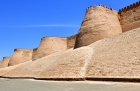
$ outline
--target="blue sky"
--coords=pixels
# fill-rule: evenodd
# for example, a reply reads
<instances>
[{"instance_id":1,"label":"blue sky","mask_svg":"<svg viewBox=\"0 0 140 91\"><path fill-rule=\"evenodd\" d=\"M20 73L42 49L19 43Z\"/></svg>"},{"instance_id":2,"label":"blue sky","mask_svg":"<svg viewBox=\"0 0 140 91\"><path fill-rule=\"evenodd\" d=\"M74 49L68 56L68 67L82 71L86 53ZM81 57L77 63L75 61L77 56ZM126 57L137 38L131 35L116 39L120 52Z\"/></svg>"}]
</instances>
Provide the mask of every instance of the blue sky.
<instances>
[{"instance_id":1,"label":"blue sky","mask_svg":"<svg viewBox=\"0 0 140 91\"><path fill-rule=\"evenodd\" d=\"M122 0L0 0L0 59L1 61L4 56L11 56L15 48L34 48L38 47L39 44L42 37L47 36L55 36L66 37L77 33L79 29L81 23L84 17L86 9L89 6L103 4L116 10L118 10L117 11L125 6L129 5L139 0L126 0L128 1Z\"/></svg>"}]
</instances>

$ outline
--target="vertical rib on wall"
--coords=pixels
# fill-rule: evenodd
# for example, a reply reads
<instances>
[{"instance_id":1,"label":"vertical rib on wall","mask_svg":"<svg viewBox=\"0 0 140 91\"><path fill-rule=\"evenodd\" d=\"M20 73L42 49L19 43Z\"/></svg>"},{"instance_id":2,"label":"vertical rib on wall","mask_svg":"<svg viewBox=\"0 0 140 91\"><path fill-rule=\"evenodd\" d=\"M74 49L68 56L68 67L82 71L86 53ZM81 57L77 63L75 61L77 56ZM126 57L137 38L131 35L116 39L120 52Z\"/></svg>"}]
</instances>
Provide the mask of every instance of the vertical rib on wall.
<instances>
[{"instance_id":1,"label":"vertical rib on wall","mask_svg":"<svg viewBox=\"0 0 140 91\"><path fill-rule=\"evenodd\" d=\"M35 56L38 48L34 48L33 50L32 59L32 61Z\"/></svg>"},{"instance_id":2,"label":"vertical rib on wall","mask_svg":"<svg viewBox=\"0 0 140 91\"><path fill-rule=\"evenodd\" d=\"M33 60L37 60L38 59L46 56L56 52L62 51L67 49L67 38L63 38L53 37L45 37L41 39L41 42L35 54L34 56L33 54Z\"/></svg>"},{"instance_id":3,"label":"vertical rib on wall","mask_svg":"<svg viewBox=\"0 0 140 91\"><path fill-rule=\"evenodd\" d=\"M0 68L8 67L8 62L9 64L10 57L3 57L3 59L1 63Z\"/></svg>"},{"instance_id":4,"label":"vertical rib on wall","mask_svg":"<svg viewBox=\"0 0 140 91\"><path fill-rule=\"evenodd\" d=\"M76 41L77 34L72 36L71 36L67 38L67 49L73 48L75 44L75 39Z\"/></svg>"},{"instance_id":5,"label":"vertical rib on wall","mask_svg":"<svg viewBox=\"0 0 140 91\"><path fill-rule=\"evenodd\" d=\"M98 40L108 37L113 36L117 34L122 33L122 31L118 17L118 16L117 12L113 10L106 7L107 6L100 5L102 6L96 6L88 8L84 19L81 25L81 27L79 31L76 39L75 48L76 48L88 45Z\"/></svg>"},{"instance_id":6,"label":"vertical rib on wall","mask_svg":"<svg viewBox=\"0 0 140 91\"><path fill-rule=\"evenodd\" d=\"M8 65L11 66L15 65L28 61L32 60L32 56L33 50L31 49L15 49L13 54L10 60Z\"/></svg>"},{"instance_id":7,"label":"vertical rib on wall","mask_svg":"<svg viewBox=\"0 0 140 91\"><path fill-rule=\"evenodd\" d=\"M123 32L125 32L136 28L140 27L140 1L138 2L137 2L133 4L131 4L131 5L126 7L122 9L118 12L120 16L120 23L122 27Z\"/></svg>"}]
</instances>

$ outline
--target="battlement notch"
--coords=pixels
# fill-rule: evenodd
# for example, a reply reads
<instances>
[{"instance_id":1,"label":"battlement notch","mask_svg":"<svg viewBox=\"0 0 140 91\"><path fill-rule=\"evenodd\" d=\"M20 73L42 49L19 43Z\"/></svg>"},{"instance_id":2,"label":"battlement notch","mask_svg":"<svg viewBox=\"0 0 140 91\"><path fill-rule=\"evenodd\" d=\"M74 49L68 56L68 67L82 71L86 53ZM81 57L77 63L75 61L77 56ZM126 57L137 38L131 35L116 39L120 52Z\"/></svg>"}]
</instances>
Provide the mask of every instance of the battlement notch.
<instances>
[{"instance_id":1,"label":"battlement notch","mask_svg":"<svg viewBox=\"0 0 140 91\"><path fill-rule=\"evenodd\" d=\"M130 4L130 5L123 8L119 10L118 14L121 14L122 12L126 12L135 8L139 7L140 5L140 1L137 2L132 4Z\"/></svg>"},{"instance_id":2,"label":"battlement notch","mask_svg":"<svg viewBox=\"0 0 140 91\"><path fill-rule=\"evenodd\" d=\"M110 8L102 4L101 4L97 6L96 5L92 6L90 6L85 10L88 11L94 9L96 7L100 6L112 11L113 9L114 8Z\"/></svg>"}]
</instances>

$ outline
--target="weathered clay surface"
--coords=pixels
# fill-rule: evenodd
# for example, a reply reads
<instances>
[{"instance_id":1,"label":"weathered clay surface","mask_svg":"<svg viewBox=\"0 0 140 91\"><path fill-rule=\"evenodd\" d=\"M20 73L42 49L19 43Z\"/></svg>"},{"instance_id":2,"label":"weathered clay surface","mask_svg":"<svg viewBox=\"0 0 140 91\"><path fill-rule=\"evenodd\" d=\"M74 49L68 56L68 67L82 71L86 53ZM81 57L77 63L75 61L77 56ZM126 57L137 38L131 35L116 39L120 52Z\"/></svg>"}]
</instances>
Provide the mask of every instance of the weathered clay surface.
<instances>
[{"instance_id":1,"label":"weathered clay surface","mask_svg":"<svg viewBox=\"0 0 140 91\"><path fill-rule=\"evenodd\" d=\"M140 28L138 28L130 31L111 38L103 39L105 40L98 41L90 45L90 47L92 47L94 51L92 60L89 63L87 70L87 77L99 77L97 78L104 77L108 77L118 78L116 77L123 78L128 78L126 77L135 78L140 77L140 41Z\"/></svg>"},{"instance_id":2,"label":"weathered clay surface","mask_svg":"<svg viewBox=\"0 0 140 91\"><path fill-rule=\"evenodd\" d=\"M33 50L31 49L15 49L13 54L12 57L11 57L8 65L11 66L19 64L27 61L32 60L32 56Z\"/></svg>"},{"instance_id":3,"label":"weathered clay surface","mask_svg":"<svg viewBox=\"0 0 140 91\"><path fill-rule=\"evenodd\" d=\"M140 28L112 37L103 39L96 42L86 47L82 47L74 50L72 49L67 50L62 52L58 52L47 56L42 58L35 61L28 62L28 63L17 67L14 69L9 71L2 75L2 76L7 77L25 77L30 78L30 77L42 79L47 79L51 78L55 79L64 78L97 78L103 78L101 77L110 78L108 77L115 78L136 78L140 77L140 70L139 72L140 67L139 63L140 59L140 46Z\"/></svg>"},{"instance_id":4,"label":"weathered clay surface","mask_svg":"<svg viewBox=\"0 0 140 91\"><path fill-rule=\"evenodd\" d=\"M75 48L80 48L78 47L86 46L98 40L112 36L116 35L120 33L122 33L122 31L118 17L118 15L116 11L108 9L108 8L101 6L93 6L95 7L91 7L88 9L87 10L85 17L83 21L80 29L77 36L76 41Z\"/></svg>"},{"instance_id":5,"label":"weathered clay surface","mask_svg":"<svg viewBox=\"0 0 140 91\"><path fill-rule=\"evenodd\" d=\"M8 62L9 64L10 57L3 57L3 60L1 61L0 68L8 67Z\"/></svg>"},{"instance_id":6,"label":"weathered clay surface","mask_svg":"<svg viewBox=\"0 0 140 91\"><path fill-rule=\"evenodd\" d=\"M16 68L20 66L25 65L33 61L26 61L28 62L21 63L16 65L3 68L0 68L0 76L2 76L7 73ZM14 72L13 74L15 74ZM10 77L10 76L9 75L9 77Z\"/></svg>"},{"instance_id":7,"label":"weathered clay surface","mask_svg":"<svg viewBox=\"0 0 140 91\"><path fill-rule=\"evenodd\" d=\"M67 49L67 38L63 38L53 37L46 37L42 38L41 42L35 54L34 56L33 54L33 60L36 60L40 58L44 57L53 53L63 51Z\"/></svg>"},{"instance_id":8,"label":"weathered clay surface","mask_svg":"<svg viewBox=\"0 0 140 91\"><path fill-rule=\"evenodd\" d=\"M140 27L140 2L136 2L138 3L135 3L122 9L119 13L120 17L120 23L122 27L123 32L125 32L136 28Z\"/></svg>"},{"instance_id":9,"label":"weathered clay surface","mask_svg":"<svg viewBox=\"0 0 140 91\"><path fill-rule=\"evenodd\" d=\"M48 67L48 65L52 64L63 52L60 53L60 52L52 54L51 54L45 57L38 59L35 61L29 62L25 64L27 65L22 65L19 67L18 67L11 71L3 75L3 76L8 77L34 77L40 73L38 72L40 72L44 69Z\"/></svg>"},{"instance_id":10,"label":"weathered clay surface","mask_svg":"<svg viewBox=\"0 0 140 91\"><path fill-rule=\"evenodd\" d=\"M85 47L75 50L68 51L59 56L60 57L56 59L54 63L50 64L47 68L43 69L36 77L37 78L83 78L85 77L85 73L86 71L87 65L91 57L93 51L92 48L88 47Z\"/></svg>"},{"instance_id":11,"label":"weathered clay surface","mask_svg":"<svg viewBox=\"0 0 140 91\"><path fill-rule=\"evenodd\" d=\"M85 47L75 50L70 49L64 52L55 53L45 57L32 62L25 65L20 66L14 69L9 72L6 73L2 76L7 77L26 77L43 78L83 78L85 77L85 73L86 71L87 65L91 57L92 52L92 48L88 47Z\"/></svg>"}]
</instances>

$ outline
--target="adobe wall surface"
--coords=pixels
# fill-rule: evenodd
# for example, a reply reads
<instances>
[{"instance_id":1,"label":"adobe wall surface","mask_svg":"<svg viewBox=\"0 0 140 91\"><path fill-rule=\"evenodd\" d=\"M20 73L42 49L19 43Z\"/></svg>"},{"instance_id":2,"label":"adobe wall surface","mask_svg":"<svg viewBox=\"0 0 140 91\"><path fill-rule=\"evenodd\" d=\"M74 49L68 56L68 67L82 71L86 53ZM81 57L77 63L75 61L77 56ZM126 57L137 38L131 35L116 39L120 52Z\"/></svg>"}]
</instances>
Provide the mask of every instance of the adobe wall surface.
<instances>
[{"instance_id":1,"label":"adobe wall surface","mask_svg":"<svg viewBox=\"0 0 140 91\"><path fill-rule=\"evenodd\" d=\"M67 38L67 48L69 49L74 47L75 45L75 43L77 35L78 34L71 36Z\"/></svg>"},{"instance_id":2,"label":"adobe wall surface","mask_svg":"<svg viewBox=\"0 0 140 91\"><path fill-rule=\"evenodd\" d=\"M122 27L123 32L125 32L136 28L140 27L140 1L138 2L137 2L120 10L119 12L120 18L120 23Z\"/></svg>"},{"instance_id":3,"label":"adobe wall surface","mask_svg":"<svg viewBox=\"0 0 140 91\"><path fill-rule=\"evenodd\" d=\"M41 42L35 54L34 56L33 54L33 60L34 60L44 57L53 53L62 51L67 49L67 38L63 38L53 37L45 37L41 39Z\"/></svg>"},{"instance_id":4,"label":"adobe wall surface","mask_svg":"<svg viewBox=\"0 0 140 91\"><path fill-rule=\"evenodd\" d=\"M99 41L96 42L89 46L93 47L94 53L92 56L93 57L91 61L90 60L89 65L87 69L87 77L96 78L132 78L140 78L140 42L140 28L139 28L121 34L116 36Z\"/></svg>"},{"instance_id":5,"label":"adobe wall surface","mask_svg":"<svg viewBox=\"0 0 140 91\"><path fill-rule=\"evenodd\" d=\"M85 48L82 48L74 50L67 51L59 56L59 58L55 59L55 62L49 65L44 69L37 75L36 74L35 78L55 78L53 79L61 78L65 78L63 79L70 78L84 78L85 76L86 68L89 61L91 57L93 51L92 48L88 47L83 47Z\"/></svg>"},{"instance_id":6,"label":"adobe wall surface","mask_svg":"<svg viewBox=\"0 0 140 91\"><path fill-rule=\"evenodd\" d=\"M13 54L10 60L8 65L11 66L19 64L27 61L32 60L32 56L33 50L31 49L15 49Z\"/></svg>"},{"instance_id":7,"label":"adobe wall surface","mask_svg":"<svg viewBox=\"0 0 140 91\"><path fill-rule=\"evenodd\" d=\"M27 64L33 62L31 61L26 61L28 62L21 63L16 65L3 68L0 68L0 76L2 76L7 73L19 67L22 67L23 64L24 66L27 65ZM20 70L19 68L18 71ZM29 66L28 67L29 69ZM14 74L15 74L15 73L14 72ZM24 74L23 73L23 75L24 75ZM10 77L10 76L9 75L9 77Z\"/></svg>"},{"instance_id":8,"label":"adobe wall surface","mask_svg":"<svg viewBox=\"0 0 140 91\"><path fill-rule=\"evenodd\" d=\"M91 57L93 51L92 48L88 47L83 47L85 48L80 48L75 50L71 49L65 50L64 52L60 52L52 54L42 58L35 61L33 61L24 65L22 65L14 69L13 69L6 73L1 76L8 77L24 77L31 78L29 77L40 78L72 78L84 78L87 66L88 63Z\"/></svg>"},{"instance_id":9,"label":"adobe wall surface","mask_svg":"<svg viewBox=\"0 0 140 91\"><path fill-rule=\"evenodd\" d=\"M8 67L8 62L9 64L10 57L3 57L3 60L1 62L0 68Z\"/></svg>"},{"instance_id":10,"label":"adobe wall surface","mask_svg":"<svg viewBox=\"0 0 140 91\"><path fill-rule=\"evenodd\" d=\"M117 12L111 9L109 9L104 6L94 6L89 8L88 8L84 19L81 25L81 27L78 33L76 40L75 48L76 48L88 45L98 40L112 36L116 35L120 33L122 33L122 29L120 25L120 22L119 21Z\"/></svg>"},{"instance_id":11,"label":"adobe wall surface","mask_svg":"<svg viewBox=\"0 0 140 91\"><path fill-rule=\"evenodd\" d=\"M8 77L33 77L39 79L61 79L59 78L65 79L65 80L70 78L74 79L85 78L136 78L134 79L140 78L140 70L139 72L140 66L140 51L140 32L140 28L139 28L119 35L101 40L98 41L88 46L79 48L74 50L67 50L63 52L54 53L54 54L44 57L35 61L32 61L26 64L19 66L16 68L7 72L1 76Z\"/></svg>"}]
</instances>

